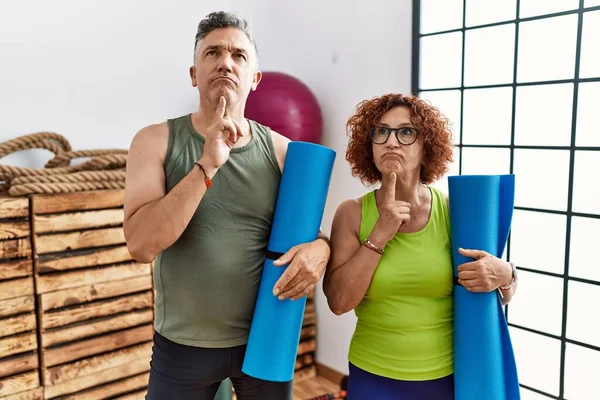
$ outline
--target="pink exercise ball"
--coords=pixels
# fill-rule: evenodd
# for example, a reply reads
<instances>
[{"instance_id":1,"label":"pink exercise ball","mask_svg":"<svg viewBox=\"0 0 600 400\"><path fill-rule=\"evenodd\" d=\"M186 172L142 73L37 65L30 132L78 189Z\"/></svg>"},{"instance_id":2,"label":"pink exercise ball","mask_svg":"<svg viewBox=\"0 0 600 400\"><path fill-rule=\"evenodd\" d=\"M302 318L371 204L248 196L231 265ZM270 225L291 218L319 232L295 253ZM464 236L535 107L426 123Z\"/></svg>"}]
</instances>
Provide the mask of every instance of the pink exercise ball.
<instances>
[{"instance_id":1,"label":"pink exercise ball","mask_svg":"<svg viewBox=\"0 0 600 400\"><path fill-rule=\"evenodd\" d=\"M246 117L269 127L293 141L300 141L316 143L320 142L322 131L322 117L320 108L316 98L307 86L295 77L279 72L263 72L261 80L256 90L249 94L245 110Z\"/></svg>"}]
</instances>

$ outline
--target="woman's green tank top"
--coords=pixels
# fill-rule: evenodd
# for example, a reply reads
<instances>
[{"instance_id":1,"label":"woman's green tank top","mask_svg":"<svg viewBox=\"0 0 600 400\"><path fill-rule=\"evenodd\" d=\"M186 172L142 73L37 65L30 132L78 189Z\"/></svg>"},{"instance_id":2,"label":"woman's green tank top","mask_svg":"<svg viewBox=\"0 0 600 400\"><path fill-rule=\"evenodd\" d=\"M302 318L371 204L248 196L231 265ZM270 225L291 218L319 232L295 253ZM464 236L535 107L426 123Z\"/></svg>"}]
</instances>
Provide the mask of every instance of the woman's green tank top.
<instances>
[{"instance_id":1,"label":"woman's green tank top","mask_svg":"<svg viewBox=\"0 0 600 400\"><path fill-rule=\"evenodd\" d=\"M453 371L453 270L451 257L449 216L444 195L436 189L430 188L432 200L429 221L421 231L413 233L398 233L386 246L365 297L355 310L358 321L350 346L349 359L354 365L373 374L400 380L431 380L450 375ZM379 215L374 190L362 197L362 215L359 235L361 242L366 239L374 227Z\"/></svg>"}]
</instances>

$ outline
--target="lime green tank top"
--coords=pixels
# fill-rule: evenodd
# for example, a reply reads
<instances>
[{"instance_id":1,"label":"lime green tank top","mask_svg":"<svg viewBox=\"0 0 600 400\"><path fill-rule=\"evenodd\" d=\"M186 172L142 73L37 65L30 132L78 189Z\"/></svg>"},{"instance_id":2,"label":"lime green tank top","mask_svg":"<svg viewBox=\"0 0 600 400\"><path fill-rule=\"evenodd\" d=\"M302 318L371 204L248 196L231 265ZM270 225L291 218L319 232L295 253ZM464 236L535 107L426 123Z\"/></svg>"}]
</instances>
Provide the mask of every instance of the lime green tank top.
<instances>
[{"instance_id":1,"label":"lime green tank top","mask_svg":"<svg viewBox=\"0 0 600 400\"><path fill-rule=\"evenodd\" d=\"M205 194L187 227L175 243L158 255L155 264L154 279L156 295L155 299L155 328L158 333L177 343L192 346L215 348L231 347L246 344L253 314L270 233L281 176L269 128L254 121L249 121L252 134L251 141L242 147L232 149L228 160L213 177L213 185ZM164 164L167 192L194 168L204 149L204 138L195 131L189 114L168 121L169 133L168 148Z\"/></svg>"},{"instance_id":2,"label":"lime green tank top","mask_svg":"<svg viewBox=\"0 0 600 400\"><path fill-rule=\"evenodd\" d=\"M432 198L430 217L423 230L413 233L398 233L386 246L366 294L355 310L358 321L350 344L349 359L351 363L368 372L393 379L414 381L431 380L450 375L453 371L453 274L450 241L450 226L445 197L439 190L430 187ZM374 227L379 215L374 190L362 197L362 215L359 235L361 242L366 239Z\"/></svg>"}]
</instances>

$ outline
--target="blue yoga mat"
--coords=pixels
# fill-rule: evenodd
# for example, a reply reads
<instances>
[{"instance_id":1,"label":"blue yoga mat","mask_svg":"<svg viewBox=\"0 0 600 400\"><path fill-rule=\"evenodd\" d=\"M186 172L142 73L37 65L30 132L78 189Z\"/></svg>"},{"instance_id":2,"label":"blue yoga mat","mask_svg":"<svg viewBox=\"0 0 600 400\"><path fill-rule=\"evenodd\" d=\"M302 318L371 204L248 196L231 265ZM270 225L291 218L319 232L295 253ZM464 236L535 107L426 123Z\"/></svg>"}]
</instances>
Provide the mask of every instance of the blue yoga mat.
<instances>
[{"instance_id":1,"label":"blue yoga mat","mask_svg":"<svg viewBox=\"0 0 600 400\"><path fill-rule=\"evenodd\" d=\"M455 400L520 400L520 394L516 363L507 324L498 292L482 293L470 292L457 283L454 289L454 348ZM501 258L505 249L512 221L514 203L515 175L464 175L449 177L449 209L451 225L453 266L456 278L458 265L472 260L459 254L458 248L482 250Z\"/></svg>"},{"instance_id":2,"label":"blue yoga mat","mask_svg":"<svg viewBox=\"0 0 600 400\"><path fill-rule=\"evenodd\" d=\"M274 285L283 273L286 267L275 267L272 262L295 245L312 241L317 238L323 214L336 153L329 148L316 144L304 142L290 142L288 148L278 195L268 249L268 253L264 265L242 370L246 374L263 380L285 382L293 379L296 359L306 301L306 297L296 300L279 300L273 294Z\"/></svg>"}]
</instances>

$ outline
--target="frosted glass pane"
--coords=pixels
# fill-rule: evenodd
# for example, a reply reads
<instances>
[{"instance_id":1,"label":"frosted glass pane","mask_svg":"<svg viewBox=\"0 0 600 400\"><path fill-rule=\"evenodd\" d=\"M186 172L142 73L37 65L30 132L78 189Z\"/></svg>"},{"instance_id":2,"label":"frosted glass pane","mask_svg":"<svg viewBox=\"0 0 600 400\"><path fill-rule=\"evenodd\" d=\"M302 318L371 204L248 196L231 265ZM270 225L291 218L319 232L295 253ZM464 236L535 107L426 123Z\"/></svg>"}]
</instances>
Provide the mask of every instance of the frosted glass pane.
<instances>
[{"instance_id":1,"label":"frosted glass pane","mask_svg":"<svg viewBox=\"0 0 600 400\"><path fill-rule=\"evenodd\" d=\"M510 171L510 149L472 148L463 148L462 174L508 174Z\"/></svg>"},{"instance_id":2,"label":"frosted glass pane","mask_svg":"<svg viewBox=\"0 0 600 400\"><path fill-rule=\"evenodd\" d=\"M517 90L515 125L515 144L520 145L551 146L570 146L571 136L573 97L573 84L568 84L560 84L518 87ZM560 110L560 112L553 112L551 118L539 118L549 110Z\"/></svg>"},{"instance_id":3,"label":"frosted glass pane","mask_svg":"<svg viewBox=\"0 0 600 400\"><path fill-rule=\"evenodd\" d=\"M596 400L598 397L598 367L600 364L600 352L572 344L567 343L565 357L565 399L572 400Z\"/></svg>"},{"instance_id":4,"label":"frosted glass pane","mask_svg":"<svg viewBox=\"0 0 600 400\"><path fill-rule=\"evenodd\" d=\"M576 146L595 146L600 147L600 129L598 125L598 99L600 99L600 82L591 82L589 83L580 83L579 86L577 111L576 142Z\"/></svg>"},{"instance_id":5,"label":"frosted glass pane","mask_svg":"<svg viewBox=\"0 0 600 400\"><path fill-rule=\"evenodd\" d=\"M520 23L517 77L518 82L542 81L574 78L577 25L577 15L570 15Z\"/></svg>"},{"instance_id":6,"label":"frosted glass pane","mask_svg":"<svg viewBox=\"0 0 600 400\"><path fill-rule=\"evenodd\" d=\"M430 102L431 104L439 109L441 113L445 115L449 120L451 125L450 127L452 132L453 132L455 144L458 144L460 139L460 111L461 95L459 90L447 90L443 91L429 91L420 93L419 97Z\"/></svg>"},{"instance_id":7,"label":"frosted glass pane","mask_svg":"<svg viewBox=\"0 0 600 400\"><path fill-rule=\"evenodd\" d=\"M600 53L598 49L600 48L600 11L596 11L592 12L586 12L583 16L583 24L580 71L580 78L585 78L600 77Z\"/></svg>"},{"instance_id":8,"label":"frosted glass pane","mask_svg":"<svg viewBox=\"0 0 600 400\"><path fill-rule=\"evenodd\" d=\"M566 229L566 216L555 214L515 210L511 232L511 260L523 267L560 274L564 272Z\"/></svg>"},{"instance_id":9,"label":"frosted glass pane","mask_svg":"<svg viewBox=\"0 0 600 400\"><path fill-rule=\"evenodd\" d=\"M515 202L517 206L566 211L567 204L569 169L569 152L561 150L533 150L517 149L514 153L514 169L516 184Z\"/></svg>"},{"instance_id":10,"label":"frosted glass pane","mask_svg":"<svg viewBox=\"0 0 600 400\"><path fill-rule=\"evenodd\" d=\"M519 271L519 284L518 293L511 301L509 307L508 318L509 322L525 327L552 334L559 336L561 334L562 322L563 279L524 271Z\"/></svg>"},{"instance_id":11,"label":"frosted glass pane","mask_svg":"<svg viewBox=\"0 0 600 400\"><path fill-rule=\"evenodd\" d=\"M584 7L588 8L586 7L600 6L600 0L585 0L584 5Z\"/></svg>"},{"instance_id":12,"label":"frosted glass pane","mask_svg":"<svg viewBox=\"0 0 600 400\"><path fill-rule=\"evenodd\" d=\"M575 164L573 194L573 211L577 212L595 214L600 215L600 183L597 178L597 174L600 169L600 151L575 151Z\"/></svg>"},{"instance_id":13,"label":"frosted glass pane","mask_svg":"<svg viewBox=\"0 0 600 400\"><path fill-rule=\"evenodd\" d=\"M517 328L510 327L510 333L517 363L519 378L520 383L553 395L558 395L560 372L560 341L540 335L521 330Z\"/></svg>"},{"instance_id":14,"label":"frosted glass pane","mask_svg":"<svg viewBox=\"0 0 600 400\"><path fill-rule=\"evenodd\" d=\"M507 145L510 144L511 132L512 110L512 87L502 87L504 88L482 89L469 89L464 91L463 140L464 144L496 145L501 144Z\"/></svg>"},{"instance_id":15,"label":"frosted glass pane","mask_svg":"<svg viewBox=\"0 0 600 400\"><path fill-rule=\"evenodd\" d=\"M491 1L489 0L466 0L466 26L473 26L516 19L516 0Z\"/></svg>"},{"instance_id":16,"label":"frosted glass pane","mask_svg":"<svg viewBox=\"0 0 600 400\"><path fill-rule=\"evenodd\" d=\"M514 46L515 24L509 24L495 27L476 29L466 31L465 54L465 86L471 86L512 83L513 79L514 59Z\"/></svg>"},{"instance_id":17,"label":"frosted glass pane","mask_svg":"<svg viewBox=\"0 0 600 400\"><path fill-rule=\"evenodd\" d=\"M600 286L580 282L570 281L568 292L567 327L567 331L566 335L568 339L595 346L600 347L600 313L591 311L590 306L594 310L597 305L600 304Z\"/></svg>"},{"instance_id":18,"label":"frosted glass pane","mask_svg":"<svg viewBox=\"0 0 600 400\"><path fill-rule=\"evenodd\" d=\"M462 32L453 33L423 37L421 41L420 86L421 89L431 89L451 87L457 87L461 85L462 53Z\"/></svg>"},{"instance_id":19,"label":"frosted glass pane","mask_svg":"<svg viewBox=\"0 0 600 400\"><path fill-rule=\"evenodd\" d=\"M449 30L453 29L462 28L463 6L463 0L421 0L421 18L420 25L421 33L424 34Z\"/></svg>"},{"instance_id":20,"label":"frosted glass pane","mask_svg":"<svg viewBox=\"0 0 600 400\"><path fill-rule=\"evenodd\" d=\"M569 10L577 9L579 1L577 0L520 0L520 18L524 18L529 17L554 13Z\"/></svg>"},{"instance_id":21,"label":"frosted glass pane","mask_svg":"<svg viewBox=\"0 0 600 400\"><path fill-rule=\"evenodd\" d=\"M570 276L593 280L600 282L600 258L597 257L598 235L600 232L600 219L577 217L572 217L571 230L570 250L569 273Z\"/></svg>"},{"instance_id":22,"label":"frosted glass pane","mask_svg":"<svg viewBox=\"0 0 600 400\"><path fill-rule=\"evenodd\" d=\"M524 388L520 388L521 400L548 400L552 399L552 397L548 397Z\"/></svg>"}]
</instances>

